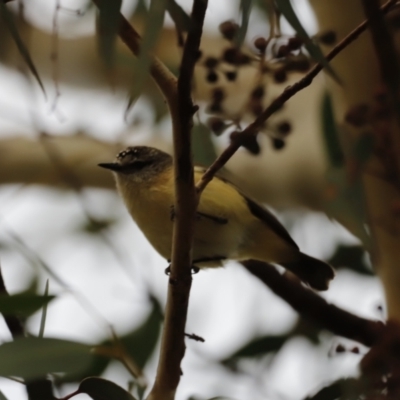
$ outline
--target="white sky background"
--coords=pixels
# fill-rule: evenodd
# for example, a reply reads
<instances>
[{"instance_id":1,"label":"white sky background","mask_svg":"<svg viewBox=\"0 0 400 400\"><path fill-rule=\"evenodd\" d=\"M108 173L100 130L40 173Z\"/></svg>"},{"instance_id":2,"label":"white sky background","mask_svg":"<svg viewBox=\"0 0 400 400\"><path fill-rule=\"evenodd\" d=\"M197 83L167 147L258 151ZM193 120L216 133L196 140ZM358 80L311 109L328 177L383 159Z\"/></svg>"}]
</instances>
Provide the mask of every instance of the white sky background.
<instances>
[{"instance_id":1,"label":"white sky background","mask_svg":"<svg viewBox=\"0 0 400 400\"><path fill-rule=\"evenodd\" d=\"M60 295L49 307L45 335L94 342L107 336L104 321L113 325L121 335L140 323L149 310L146 298L148 288L164 303L166 295L167 279L163 272L167 262L157 255L132 222L117 195L113 192L101 190L85 190L80 200L72 191L54 191L46 188L9 186L0 189L0 242L11 243L10 232L17 234L73 288L85 296L105 320L101 321L82 307L74 297L50 279L50 291ZM298 399L338 376L355 372L359 356L347 354L328 359L326 355L337 341L328 340L319 348L311 347L309 343L299 339L288 342L268 370L268 360L259 361L248 376L236 376L210 362L228 355L256 335L284 333L295 322L295 313L281 300L277 298L236 264L230 263L225 269L203 271L195 276L191 294L187 331L204 337L207 342L200 344L189 340L183 366L184 375L176 399L185 400L191 395L207 398L219 395L226 395L238 400L279 399ZM45 82L51 99L46 102L34 82L30 83L18 73L0 65L0 135L4 137L15 134L36 135L35 129L43 129L52 134L71 134L80 128L103 139L112 140L128 129L123 117L127 99L120 93L105 92L61 86L61 96L57 108L62 118L51 112L52 82ZM294 221L291 233L304 252L320 257L328 257L338 241L355 242L344 230L320 214L304 214L290 211L284 219ZM377 318L376 305L383 301L379 282L371 278L362 278L349 272L340 272L325 297L339 305L361 315ZM29 263L16 249L0 248L1 264L6 283L11 293L24 290L35 273ZM123 259L123 266L111 249L97 238L78 230L86 222L81 203L88 204L94 216L116 218L117 222L106 235ZM220 22L237 16L235 1L210 0L206 23L207 28L215 31ZM38 26L50 30L55 1L32 0L26 4L26 14ZM94 30L94 22L61 14L60 23L61 32L89 34ZM1 378L0 389L11 400L24 400L26 396L23 386ZM304 0L296 0L296 8L312 33L316 29L311 13ZM120 366L107 370L107 377L125 387L129 377ZM144 102L139 102L134 109L146 121L151 121L151 113ZM248 37L254 37L260 30L259 18L253 16ZM138 141L148 134L150 124L143 124L134 139ZM155 357L146 370L151 385L157 363ZM0 321L0 341L9 340L10 336L4 324ZM63 0L63 7L78 8L82 2ZM39 317L35 316L29 326L33 333L37 332ZM46 274L41 274L40 287L44 289ZM74 398L81 400L89 398L82 395ZM124 4L125 10L129 10L129 4ZM180 2L189 6L190 1Z\"/></svg>"}]
</instances>

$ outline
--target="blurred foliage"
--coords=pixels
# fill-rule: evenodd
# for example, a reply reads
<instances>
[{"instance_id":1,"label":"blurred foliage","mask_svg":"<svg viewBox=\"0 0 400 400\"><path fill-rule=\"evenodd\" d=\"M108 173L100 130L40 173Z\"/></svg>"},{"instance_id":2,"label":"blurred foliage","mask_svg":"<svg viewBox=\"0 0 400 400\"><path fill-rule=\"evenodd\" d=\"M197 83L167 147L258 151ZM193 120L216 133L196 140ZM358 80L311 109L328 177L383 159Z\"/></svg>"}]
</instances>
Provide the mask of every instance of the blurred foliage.
<instances>
[{"instance_id":1,"label":"blurred foliage","mask_svg":"<svg viewBox=\"0 0 400 400\"><path fill-rule=\"evenodd\" d=\"M359 382L355 379L350 378L348 379L343 379L336 381L325 387L319 390L315 395L309 396L303 400L335 400L340 398L342 400L354 400L358 399L360 394L359 389Z\"/></svg>"},{"instance_id":2,"label":"blurred foliage","mask_svg":"<svg viewBox=\"0 0 400 400\"><path fill-rule=\"evenodd\" d=\"M83 380L80 384L78 389L79 393L83 393L87 394L94 400L136 400L130 393L123 389L119 386L112 382L101 378L90 377Z\"/></svg>"},{"instance_id":3,"label":"blurred foliage","mask_svg":"<svg viewBox=\"0 0 400 400\"><path fill-rule=\"evenodd\" d=\"M364 275L374 276L374 272L371 267L366 261L366 253L364 249L360 246L355 245L351 246L343 245L339 245L332 256L328 261L329 263L337 269L343 267L354 271Z\"/></svg>"},{"instance_id":4,"label":"blurred foliage","mask_svg":"<svg viewBox=\"0 0 400 400\"><path fill-rule=\"evenodd\" d=\"M178 3L174 0L167 0L167 4L166 8L176 27L177 31L181 33L184 32L188 32L190 28L191 21L190 17Z\"/></svg>"},{"instance_id":5,"label":"blurred foliage","mask_svg":"<svg viewBox=\"0 0 400 400\"><path fill-rule=\"evenodd\" d=\"M327 185L326 186L325 197L326 201L325 210L329 216L335 218L345 226L356 236L361 240L366 248L370 250L370 236L367 230L366 225L367 218L364 203L364 189L359 174L354 174L354 169L349 169L349 163L345 161L345 155L341 149L340 140L340 131L334 120L332 104L329 96L325 95L322 103L321 114L322 130L328 157L330 165L326 174ZM350 160L355 157L359 157L359 162L363 163L367 160L367 156L371 154L371 141L367 138L362 138L355 144L352 152L348 157Z\"/></svg>"},{"instance_id":6,"label":"blurred foliage","mask_svg":"<svg viewBox=\"0 0 400 400\"><path fill-rule=\"evenodd\" d=\"M192 143L194 159L195 164L207 167L213 163L217 157L215 146L212 140L212 136L210 130L205 124L199 123L195 124L192 130Z\"/></svg>"},{"instance_id":7,"label":"blurred foliage","mask_svg":"<svg viewBox=\"0 0 400 400\"><path fill-rule=\"evenodd\" d=\"M109 218L101 219L90 217L92 218L88 218L80 229L87 233L92 234L97 234L106 230L116 223L116 220L114 219Z\"/></svg>"},{"instance_id":8,"label":"blurred foliage","mask_svg":"<svg viewBox=\"0 0 400 400\"><path fill-rule=\"evenodd\" d=\"M41 317L39 330L38 337L41 338L44 336L45 327L47 314L47 309L48 303L47 303L45 304L44 304L42 309L42 313ZM46 297L48 296L49 288L49 279L47 279L45 288L44 297Z\"/></svg>"},{"instance_id":9,"label":"blurred foliage","mask_svg":"<svg viewBox=\"0 0 400 400\"><path fill-rule=\"evenodd\" d=\"M8 400L6 396L0 391L0 400Z\"/></svg>"},{"instance_id":10,"label":"blurred foliage","mask_svg":"<svg viewBox=\"0 0 400 400\"><path fill-rule=\"evenodd\" d=\"M332 77L340 84L340 79L330 65L319 46L310 38L293 9L292 5L290 0L276 0L276 3L280 12L281 12L300 38L304 41L306 49L314 60L321 64Z\"/></svg>"},{"instance_id":11,"label":"blurred foliage","mask_svg":"<svg viewBox=\"0 0 400 400\"><path fill-rule=\"evenodd\" d=\"M315 345L320 343L319 337L321 330L314 324L304 319L300 318L293 328L289 332L279 335L265 335L265 336L253 339L242 347L229 357L221 361L223 365L236 372L238 363L242 359L257 359L272 353L273 354L279 352L286 342L295 337L299 337L300 336L305 338Z\"/></svg>"},{"instance_id":12,"label":"blurred foliage","mask_svg":"<svg viewBox=\"0 0 400 400\"><path fill-rule=\"evenodd\" d=\"M142 325L124 336L118 337L118 341L126 352L134 361L137 366L142 369L150 358L159 339L162 320L161 308L158 302L152 297L152 309L149 315ZM89 376L100 376L105 370L112 360L99 355L94 354L90 363L85 370L81 370L77 373L68 374L56 380L58 384L70 382L78 382ZM108 339L98 344L98 346L112 347L113 342Z\"/></svg>"},{"instance_id":13,"label":"blurred foliage","mask_svg":"<svg viewBox=\"0 0 400 400\"><path fill-rule=\"evenodd\" d=\"M241 0L240 3L241 19L241 23L239 28L235 36L234 41L235 45L238 47L242 46L243 43L245 39L248 27L250 15L252 10L253 0Z\"/></svg>"},{"instance_id":14,"label":"blurred foliage","mask_svg":"<svg viewBox=\"0 0 400 400\"><path fill-rule=\"evenodd\" d=\"M99 53L105 64L108 69L112 69L115 61L115 50L120 18L120 11L122 3L122 0L116 0L112 1L106 0L98 0L98 24L97 22L98 31L97 35L99 46Z\"/></svg>"},{"instance_id":15,"label":"blurred foliage","mask_svg":"<svg viewBox=\"0 0 400 400\"><path fill-rule=\"evenodd\" d=\"M17 315L23 317L28 317L33 314L48 303L56 297L46 295L44 296L33 294L29 292L22 292L14 295L2 294L0 296L0 312L4 315Z\"/></svg>"},{"instance_id":16,"label":"blurred foliage","mask_svg":"<svg viewBox=\"0 0 400 400\"><path fill-rule=\"evenodd\" d=\"M45 94L45 90L42 82L38 72L34 64L31 56L28 49L22 40L18 31L17 26L14 20L14 16L7 8L6 4L2 1L0 1L0 20L4 23L0 24L6 26L17 47L20 54L23 59L31 72L37 81L44 94Z\"/></svg>"},{"instance_id":17,"label":"blurred foliage","mask_svg":"<svg viewBox=\"0 0 400 400\"><path fill-rule=\"evenodd\" d=\"M135 78L132 86L130 89L130 95L126 111L127 113L136 101L142 90L148 80L149 71L151 63L149 54L150 54L156 43L161 32L163 25L164 17L167 5L167 0L151 0L150 6L147 14L145 17L145 27L142 38L140 49L140 55L135 59L134 64Z\"/></svg>"},{"instance_id":18,"label":"blurred foliage","mask_svg":"<svg viewBox=\"0 0 400 400\"><path fill-rule=\"evenodd\" d=\"M24 379L36 379L50 373L60 372L67 373L77 373L85 371L90 364L93 358L91 351L91 346L84 344L65 340L50 338L21 337L16 339L12 342L8 342L0 345L0 376L6 377L11 376L18 376Z\"/></svg>"},{"instance_id":19,"label":"blurred foliage","mask_svg":"<svg viewBox=\"0 0 400 400\"><path fill-rule=\"evenodd\" d=\"M331 98L327 92L323 98L322 105L322 132L324 137L325 145L326 150L329 162L332 167L342 167L345 161L343 151L342 153L341 145L339 140L339 136L333 112L333 107Z\"/></svg>"}]
</instances>

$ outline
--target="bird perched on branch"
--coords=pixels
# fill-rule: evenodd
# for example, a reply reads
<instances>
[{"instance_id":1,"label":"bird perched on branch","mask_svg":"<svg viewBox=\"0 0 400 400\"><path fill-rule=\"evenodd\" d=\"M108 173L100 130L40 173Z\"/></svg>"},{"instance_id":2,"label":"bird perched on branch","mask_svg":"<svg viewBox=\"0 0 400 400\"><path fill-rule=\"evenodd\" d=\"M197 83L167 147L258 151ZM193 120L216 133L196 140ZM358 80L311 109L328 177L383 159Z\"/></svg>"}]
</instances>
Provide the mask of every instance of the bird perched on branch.
<instances>
[{"instance_id":1,"label":"bird perched on branch","mask_svg":"<svg viewBox=\"0 0 400 400\"><path fill-rule=\"evenodd\" d=\"M221 266L225 259L244 260L253 259L281 265L295 274L304 282L318 290L326 290L334 274L332 267L326 263L302 253L287 231L269 211L241 193L237 188L225 180L215 176L202 193L196 214L193 250L193 265L201 268ZM118 189L132 217L154 248L166 259L171 259L173 222L175 198L173 164L172 156L155 148L143 146L135 146L120 152L114 163L103 163L98 165L114 172ZM205 169L195 167L195 179L199 180Z\"/></svg>"}]
</instances>

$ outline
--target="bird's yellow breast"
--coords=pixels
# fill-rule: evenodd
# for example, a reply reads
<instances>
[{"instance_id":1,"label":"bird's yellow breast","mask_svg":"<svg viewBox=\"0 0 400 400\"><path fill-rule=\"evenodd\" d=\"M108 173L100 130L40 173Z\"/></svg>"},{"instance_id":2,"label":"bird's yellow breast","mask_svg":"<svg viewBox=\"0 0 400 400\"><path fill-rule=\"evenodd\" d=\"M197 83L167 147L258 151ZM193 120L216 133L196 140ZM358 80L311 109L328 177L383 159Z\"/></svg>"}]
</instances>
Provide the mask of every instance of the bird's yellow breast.
<instances>
[{"instance_id":1,"label":"bird's yellow breast","mask_svg":"<svg viewBox=\"0 0 400 400\"><path fill-rule=\"evenodd\" d=\"M287 244L274 233L270 228L251 213L245 199L234 186L218 178L214 178L205 189L201 196L196 216L193 252L193 260L216 259L239 259L256 258L271 261L276 260L275 252L283 253L288 248ZM145 181L137 184L118 182L118 187L134 220L152 245L166 260L171 258L173 222L173 206L175 202L174 181L174 176L171 167ZM207 267L222 265L219 261L200 264ZM195 171L195 181L201 178L203 171Z\"/></svg>"}]
</instances>

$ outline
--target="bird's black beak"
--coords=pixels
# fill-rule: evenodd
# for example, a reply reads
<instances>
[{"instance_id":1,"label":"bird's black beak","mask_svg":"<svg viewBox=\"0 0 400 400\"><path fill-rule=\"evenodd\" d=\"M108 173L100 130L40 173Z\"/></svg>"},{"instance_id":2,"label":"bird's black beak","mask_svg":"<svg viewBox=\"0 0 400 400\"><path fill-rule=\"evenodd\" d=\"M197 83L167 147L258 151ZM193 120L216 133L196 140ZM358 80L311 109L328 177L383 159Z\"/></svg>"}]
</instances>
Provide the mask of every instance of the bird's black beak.
<instances>
[{"instance_id":1,"label":"bird's black beak","mask_svg":"<svg viewBox=\"0 0 400 400\"><path fill-rule=\"evenodd\" d=\"M121 164L117 163L101 163L97 165L103 168L111 170L116 172L120 172L123 168L123 166Z\"/></svg>"}]
</instances>

